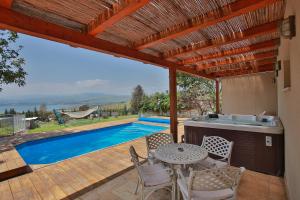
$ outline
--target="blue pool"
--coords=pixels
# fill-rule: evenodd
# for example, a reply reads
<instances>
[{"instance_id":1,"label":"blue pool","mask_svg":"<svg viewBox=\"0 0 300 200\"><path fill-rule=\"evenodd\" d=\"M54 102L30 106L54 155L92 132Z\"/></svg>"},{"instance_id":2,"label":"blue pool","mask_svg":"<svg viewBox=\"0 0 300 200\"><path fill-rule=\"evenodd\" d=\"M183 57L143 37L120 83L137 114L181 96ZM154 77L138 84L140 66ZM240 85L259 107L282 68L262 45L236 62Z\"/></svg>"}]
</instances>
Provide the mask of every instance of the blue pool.
<instances>
[{"instance_id":1,"label":"blue pool","mask_svg":"<svg viewBox=\"0 0 300 200\"><path fill-rule=\"evenodd\" d=\"M151 118L147 117L141 117L137 120L141 121L150 122L157 123L170 124L170 120L165 118L155 118L149 117Z\"/></svg>"},{"instance_id":2,"label":"blue pool","mask_svg":"<svg viewBox=\"0 0 300 200\"><path fill-rule=\"evenodd\" d=\"M73 157L122 143L142 137L157 132L167 129L167 127L147 125L136 123L127 124L115 126L93 130L88 131L84 131L79 133L43 139L27 142L16 146L16 148L19 153L23 158L27 164L47 164L56 162Z\"/></svg>"}]
</instances>

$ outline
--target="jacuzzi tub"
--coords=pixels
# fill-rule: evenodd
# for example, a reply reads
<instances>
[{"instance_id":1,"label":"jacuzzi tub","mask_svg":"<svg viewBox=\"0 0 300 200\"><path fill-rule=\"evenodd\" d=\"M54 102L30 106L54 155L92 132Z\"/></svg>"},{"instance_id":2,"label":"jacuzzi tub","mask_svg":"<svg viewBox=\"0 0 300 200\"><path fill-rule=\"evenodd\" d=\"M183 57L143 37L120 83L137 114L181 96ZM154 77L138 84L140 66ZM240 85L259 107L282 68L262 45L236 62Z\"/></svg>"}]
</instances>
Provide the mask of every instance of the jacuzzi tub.
<instances>
[{"instance_id":1,"label":"jacuzzi tub","mask_svg":"<svg viewBox=\"0 0 300 200\"><path fill-rule=\"evenodd\" d=\"M255 171L276 175L283 175L284 170L283 163L284 147L283 127L278 117L268 116L257 117L253 115L237 115L233 114L231 115L218 115L218 118L210 118L207 116L203 116L187 120L184 123L184 131L185 129L184 139L186 143L201 145L203 136L219 136L234 142L231 164L238 167L242 166Z\"/></svg>"}]
</instances>

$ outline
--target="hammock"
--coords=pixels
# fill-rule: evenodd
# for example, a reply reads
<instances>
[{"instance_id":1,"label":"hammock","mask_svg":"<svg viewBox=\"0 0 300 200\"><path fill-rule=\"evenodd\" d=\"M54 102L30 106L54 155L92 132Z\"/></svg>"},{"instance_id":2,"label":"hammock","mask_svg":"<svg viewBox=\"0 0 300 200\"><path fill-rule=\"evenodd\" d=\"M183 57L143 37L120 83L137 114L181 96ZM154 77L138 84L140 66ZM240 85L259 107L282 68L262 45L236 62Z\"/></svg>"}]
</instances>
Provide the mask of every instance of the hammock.
<instances>
[{"instance_id":1,"label":"hammock","mask_svg":"<svg viewBox=\"0 0 300 200\"><path fill-rule=\"evenodd\" d=\"M97 110L98 110L98 107L94 107L94 108L89 109L85 111L69 112L63 112L61 113L69 116L69 117L78 119L83 118L91 114Z\"/></svg>"}]
</instances>

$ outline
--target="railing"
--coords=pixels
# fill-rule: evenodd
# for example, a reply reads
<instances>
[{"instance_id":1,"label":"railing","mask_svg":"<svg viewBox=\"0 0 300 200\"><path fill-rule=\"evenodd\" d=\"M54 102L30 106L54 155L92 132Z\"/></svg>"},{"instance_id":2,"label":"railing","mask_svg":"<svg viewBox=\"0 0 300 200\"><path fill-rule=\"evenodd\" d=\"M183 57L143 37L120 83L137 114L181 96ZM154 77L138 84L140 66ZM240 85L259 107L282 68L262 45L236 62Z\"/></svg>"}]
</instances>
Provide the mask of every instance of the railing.
<instances>
[{"instance_id":1,"label":"railing","mask_svg":"<svg viewBox=\"0 0 300 200\"><path fill-rule=\"evenodd\" d=\"M23 115L7 115L3 116L0 116L0 137L2 136L6 136L13 135L17 133L25 131L26 128L25 123L25 116Z\"/></svg>"}]
</instances>

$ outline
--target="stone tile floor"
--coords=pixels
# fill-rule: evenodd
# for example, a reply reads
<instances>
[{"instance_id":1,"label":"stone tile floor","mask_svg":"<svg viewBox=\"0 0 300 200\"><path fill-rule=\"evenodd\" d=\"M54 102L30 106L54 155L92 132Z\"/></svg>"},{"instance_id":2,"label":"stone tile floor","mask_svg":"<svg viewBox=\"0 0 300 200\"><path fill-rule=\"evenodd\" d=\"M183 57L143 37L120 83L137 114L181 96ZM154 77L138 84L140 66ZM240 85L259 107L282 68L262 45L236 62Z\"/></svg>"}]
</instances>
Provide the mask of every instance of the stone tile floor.
<instances>
[{"instance_id":1,"label":"stone tile floor","mask_svg":"<svg viewBox=\"0 0 300 200\"><path fill-rule=\"evenodd\" d=\"M241 180L240 186L238 192L238 200L287 200L284 187L283 179L278 177L271 176L247 170L244 174ZM79 197L75 200L135 200L140 199L139 195L135 195L134 192L136 186L137 180L137 173L134 169L102 185ZM166 190L159 190L152 195L148 200L167 200L171 199L170 193Z\"/></svg>"}]
</instances>

